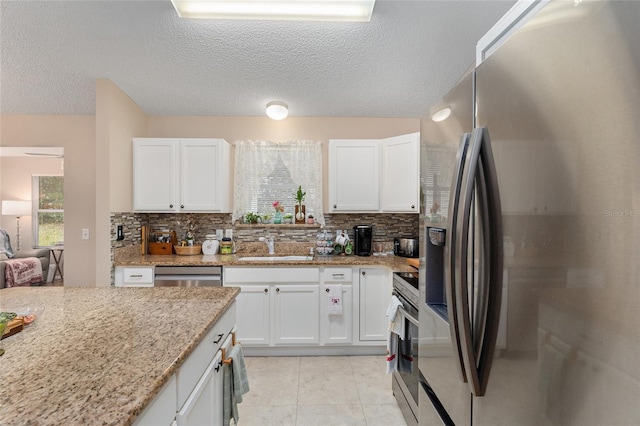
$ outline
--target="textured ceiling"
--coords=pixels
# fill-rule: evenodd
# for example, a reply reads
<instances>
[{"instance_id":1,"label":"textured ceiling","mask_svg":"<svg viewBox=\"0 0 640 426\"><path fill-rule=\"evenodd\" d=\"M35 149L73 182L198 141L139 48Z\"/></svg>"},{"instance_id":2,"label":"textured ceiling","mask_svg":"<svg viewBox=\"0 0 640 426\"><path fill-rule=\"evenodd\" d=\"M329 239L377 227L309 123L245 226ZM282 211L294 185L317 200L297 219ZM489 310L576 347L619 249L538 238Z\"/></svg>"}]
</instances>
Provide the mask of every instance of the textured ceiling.
<instances>
[{"instance_id":1,"label":"textured ceiling","mask_svg":"<svg viewBox=\"0 0 640 426\"><path fill-rule=\"evenodd\" d=\"M474 60L475 42L514 4L513 0L419 1L377 0L370 23L216 20L179 20L169 0L143 1L0 1L0 112L4 114L95 114L95 80L110 79L150 115L262 116L267 101L282 100L289 104L291 116L391 117L420 117L451 87Z\"/></svg>"}]
</instances>

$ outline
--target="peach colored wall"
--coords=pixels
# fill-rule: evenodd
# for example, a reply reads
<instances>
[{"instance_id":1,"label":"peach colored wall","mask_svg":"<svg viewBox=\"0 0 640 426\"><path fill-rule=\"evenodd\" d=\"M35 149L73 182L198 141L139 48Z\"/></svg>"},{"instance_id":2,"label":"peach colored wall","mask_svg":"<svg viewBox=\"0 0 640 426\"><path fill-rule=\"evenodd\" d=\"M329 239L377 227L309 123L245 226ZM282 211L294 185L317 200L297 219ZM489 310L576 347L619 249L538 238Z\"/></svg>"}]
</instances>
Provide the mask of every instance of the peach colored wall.
<instances>
[{"instance_id":1,"label":"peach colored wall","mask_svg":"<svg viewBox=\"0 0 640 426\"><path fill-rule=\"evenodd\" d=\"M96 80L96 195L96 231L95 235L97 247L96 258L96 286L107 286L111 284L111 233L110 212L131 211L132 201L132 137L146 136L148 125L148 115L110 80Z\"/></svg>"},{"instance_id":2,"label":"peach colored wall","mask_svg":"<svg viewBox=\"0 0 640 426\"><path fill-rule=\"evenodd\" d=\"M95 116L9 115L1 115L0 120L0 145L9 147L36 146L63 147L65 156L65 274L64 279L65 285L86 286L93 286L95 281L96 239L81 240L81 230L86 227L92 232L95 228L96 207L95 184ZM6 185L3 178L2 186Z\"/></svg>"},{"instance_id":3,"label":"peach colored wall","mask_svg":"<svg viewBox=\"0 0 640 426\"><path fill-rule=\"evenodd\" d=\"M52 158L24 157L0 157L0 200L32 200L32 176L43 175L57 176L65 174L61 166L64 160ZM32 215L20 217L21 238L21 250L34 248L33 227ZM0 226L9 233L14 251L16 248L16 218L11 216L0 216Z\"/></svg>"}]
</instances>

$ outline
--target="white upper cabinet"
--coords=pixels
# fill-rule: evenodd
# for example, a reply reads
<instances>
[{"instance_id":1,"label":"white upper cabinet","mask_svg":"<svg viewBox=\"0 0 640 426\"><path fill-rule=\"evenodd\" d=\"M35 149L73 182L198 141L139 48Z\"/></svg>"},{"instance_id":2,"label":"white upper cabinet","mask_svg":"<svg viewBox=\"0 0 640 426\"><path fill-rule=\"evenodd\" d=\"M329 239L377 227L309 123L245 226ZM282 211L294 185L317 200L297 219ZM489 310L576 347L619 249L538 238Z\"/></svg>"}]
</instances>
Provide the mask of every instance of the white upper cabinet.
<instances>
[{"instance_id":1,"label":"white upper cabinet","mask_svg":"<svg viewBox=\"0 0 640 426\"><path fill-rule=\"evenodd\" d=\"M330 212L351 212L358 211L375 212L380 210L379 187L379 163L380 149L378 140L329 140L329 192Z\"/></svg>"},{"instance_id":2,"label":"white upper cabinet","mask_svg":"<svg viewBox=\"0 0 640 426\"><path fill-rule=\"evenodd\" d=\"M381 141L381 210L387 212L396 212L417 213L419 209L419 132L385 139Z\"/></svg>"},{"instance_id":3,"label":"white upper cabinet","mask_svg":"<svg viewBox=\"0 0 640 426\"><path fill-rule=\"evenodd\" d=\"M380 140L329 140L329 211L333 213L348 212L419 212L419 132Z\"/></svg>"},{"instance_id":4,"label":"white upper cabinet","mask_svg":"<svg viewBox=\"0 0 640 426\"><path fill-rule=\"evenodd\" d=\"M230 145L222 139L144 139L133 139L133 153L134 211L165 212L230 212L231 207L230 196Z\"/></svg>"}]
</instances>

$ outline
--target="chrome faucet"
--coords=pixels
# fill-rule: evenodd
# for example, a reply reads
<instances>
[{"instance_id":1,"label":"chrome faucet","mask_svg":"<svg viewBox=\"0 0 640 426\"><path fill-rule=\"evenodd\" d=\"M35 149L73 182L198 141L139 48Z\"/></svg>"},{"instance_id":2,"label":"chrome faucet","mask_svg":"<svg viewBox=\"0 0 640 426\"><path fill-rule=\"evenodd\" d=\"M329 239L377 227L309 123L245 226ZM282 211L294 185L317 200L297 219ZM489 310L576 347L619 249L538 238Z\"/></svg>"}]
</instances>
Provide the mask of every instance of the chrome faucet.
<instances>
[{"instance_id":1,"label":"chrome faucet","mask_svg":"<svg viewBox=\"0 0 640 426\"><path fill-rule=\"evenodd\" d=\"M268 248L268 254L270 255L274 255L275 253L275 246L274 237L267 233L266 237L260 237L259 240L265 242Z\"/></svg>"}]
</instances>

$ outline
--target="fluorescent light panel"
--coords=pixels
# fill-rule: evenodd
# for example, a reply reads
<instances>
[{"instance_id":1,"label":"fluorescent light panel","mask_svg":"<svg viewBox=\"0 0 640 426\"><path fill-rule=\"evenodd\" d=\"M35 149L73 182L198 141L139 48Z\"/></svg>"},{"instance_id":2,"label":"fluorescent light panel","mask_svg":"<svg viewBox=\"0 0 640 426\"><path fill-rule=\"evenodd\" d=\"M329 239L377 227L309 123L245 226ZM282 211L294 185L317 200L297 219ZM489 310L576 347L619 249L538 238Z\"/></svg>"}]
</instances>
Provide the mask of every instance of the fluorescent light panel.
<instances>
[{"instance_id":1,"label":"fluorescent light panel","mask_svg":"<svg viewBox=\"0 0 640 426\"><path fill-rule=\"evenodd\" d=\"M181 18L235 19L274 20L302 20L370 22L375 0L281 0L277 1L265 0L255 0L251 1L239 0L171 0Z\"/></svg>"}]
</instances>

